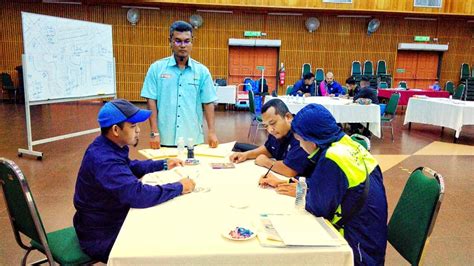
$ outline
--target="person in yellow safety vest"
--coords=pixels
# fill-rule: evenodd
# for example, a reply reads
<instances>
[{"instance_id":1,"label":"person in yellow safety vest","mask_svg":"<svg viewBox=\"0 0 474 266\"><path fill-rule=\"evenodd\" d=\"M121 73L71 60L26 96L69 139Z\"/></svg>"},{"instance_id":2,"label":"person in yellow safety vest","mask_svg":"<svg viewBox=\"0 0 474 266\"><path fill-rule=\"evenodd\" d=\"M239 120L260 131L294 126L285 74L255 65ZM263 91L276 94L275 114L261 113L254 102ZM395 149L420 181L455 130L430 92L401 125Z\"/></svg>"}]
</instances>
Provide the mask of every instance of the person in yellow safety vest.
<instances>
[{"instance_id":1,"label":"person in yellow safety vest","mask_svg":"<svg viewBox=\"0 0 474 266\"><path fill-rule=\"evenodd\" d=\"M315 104L310 104L297 113L292 122L292 130L303 149L310 154L308 158L316 164L311 176L307 178L308 190L306 198L306 210L317 217L323 217L331 221L348 242L353 251L355 265L383 265L384 261L387 239L387 203L381 170L375 158L362 146L353 140L342 131L329 111L321 105ZM266 177L271 186L273 176Z\"/></svg>"}]
</instances>

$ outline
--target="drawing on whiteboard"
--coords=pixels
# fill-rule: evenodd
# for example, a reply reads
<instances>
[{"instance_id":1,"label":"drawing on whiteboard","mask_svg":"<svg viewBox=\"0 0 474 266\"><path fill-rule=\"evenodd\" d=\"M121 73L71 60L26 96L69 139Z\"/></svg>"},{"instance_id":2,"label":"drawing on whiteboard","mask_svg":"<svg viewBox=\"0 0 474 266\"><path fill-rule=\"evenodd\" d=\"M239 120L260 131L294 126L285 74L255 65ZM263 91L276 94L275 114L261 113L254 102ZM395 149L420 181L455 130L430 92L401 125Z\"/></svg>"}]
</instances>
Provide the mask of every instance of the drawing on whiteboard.
<instances>
[{"instance_id":1,"label":"drawing on whiteboard","mask_svg":"<svg viewBox=\"0 0 474 266\"><path fill-rule=\"evenodd\" d=\"M112 27L108 25L22 12L24 48L26 56L25 70L29 101L38 101L76 97L83 97L104 94L115 94L115 64L113 56L112 35Z\"/></svg>"}]
</instances>

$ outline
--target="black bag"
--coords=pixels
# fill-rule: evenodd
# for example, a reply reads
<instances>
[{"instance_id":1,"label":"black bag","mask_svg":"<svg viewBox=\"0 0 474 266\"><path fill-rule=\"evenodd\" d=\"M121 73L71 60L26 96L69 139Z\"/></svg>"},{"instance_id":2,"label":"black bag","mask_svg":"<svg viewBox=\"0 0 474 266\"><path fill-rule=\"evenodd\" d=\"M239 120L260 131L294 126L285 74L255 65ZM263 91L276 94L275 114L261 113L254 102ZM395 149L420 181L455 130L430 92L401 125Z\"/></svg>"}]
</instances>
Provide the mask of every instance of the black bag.
<instances>
[{"instance_id":1,"label":"black bag","mask_svg":"<svg viewBox=\"0 0 474 266\"><path fill-rule=\"evenodd\" d=\"M216 79L215 82L216 85L221 86L227 86L227 84L226 79Z\"/></svg>"}]
</instances>

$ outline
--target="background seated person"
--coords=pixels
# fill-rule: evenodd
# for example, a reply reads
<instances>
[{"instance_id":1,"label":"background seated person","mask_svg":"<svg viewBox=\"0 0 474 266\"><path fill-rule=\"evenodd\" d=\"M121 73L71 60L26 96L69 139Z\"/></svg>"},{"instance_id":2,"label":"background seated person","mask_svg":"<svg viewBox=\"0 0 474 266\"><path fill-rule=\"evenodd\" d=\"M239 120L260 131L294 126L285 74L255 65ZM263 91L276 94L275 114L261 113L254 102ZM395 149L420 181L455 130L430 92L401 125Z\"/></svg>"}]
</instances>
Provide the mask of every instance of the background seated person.
<instances>
[{"instance_id":1,"label":"background seated person","mask_svg":"<svg viewBox=\"0 0 474 266\"><path fill-rule=\"evenodd\" d=\"M279 99L272 99L262 106L262 115L263 123L269 134L268 138L264 145L250 151L233 153L230 157L230 162L239 163L251 159L255 159L255 164L268 168L272 167L272 171L276 172L285 176L292 177L299 175L306 176L312 171L313 165L307 158L308 154L300 147L299 142L295 139L291 130L291 123L293 116L289 111L284 102Z\"/></svg>"},{"instance_id":2,"label":"background seated person","mask_svg":"<svg viewBox=\"0 0 474 266\"><path fill-rule=\"evenodd\" d=\"M345 92L342 87L338 82L334 80L334 75L331 71L326 74L325 80L320 83L320 91L325 93L321 95L324 96L334 96L345 95Z\"/></svg>"},{"instance_id":3,"label":"background seated person","mask_svg":"<svg viewBox=\"0 0 474 266\"><path fill-rule=\"evenodd\" d=\"M360 91L360 87L356 84L356 82L353 78L352 76L347 79L346 80L346 86L348 90L348 95L349 97L353 97Z\"/></svg>"},{"instance_id":4,"label":"background seated person","mask_svg":"<svg viewBox=\"0 0 474 266\"><path fill-rule=\"evenodd\" d=\"M297 96L301 96L303 95L307 97L310 96L314 96L315 94L315 84L314 79L315 79L314 75L310 72L304 75L302 79L298 80L294 85L290 95Z\"/></svg>"},{"instance_id":5,"label":"background seated person","mask_svg":"<svg viewBox=\"0 0 474 266\"><path fill-rule=\"evenodd\" d=\"M354 103L355 102L359 99L363 99L363 98L371 100L372 104L379 104L377 93L376 89L371 88L369 78L366 76L362 76L361 79L360 84L361 88L360 89L355 95L353 98ZM350 134L355 134L353 133L361 134L370 138L371 134L368 128L364 127L364 125L359 123L349 123L350 127ZM359 131L362 130L362 132Z\"/></svg>"},{"instance_id":6,"label":"background seated person","mask_svg":"<svg viewBox=\"0 0 474 266\"><path fill-rule=\"evenodd\" d=\"M361 78L360 85L360 89L354 96L353 100L355 101L360 98L367 98L371 100L373 104L379 104L378 98L377 95L377 90L371 87L370 86L370 81L368 77L366 76L362 76Z\"/></svg>"}]
</instances>

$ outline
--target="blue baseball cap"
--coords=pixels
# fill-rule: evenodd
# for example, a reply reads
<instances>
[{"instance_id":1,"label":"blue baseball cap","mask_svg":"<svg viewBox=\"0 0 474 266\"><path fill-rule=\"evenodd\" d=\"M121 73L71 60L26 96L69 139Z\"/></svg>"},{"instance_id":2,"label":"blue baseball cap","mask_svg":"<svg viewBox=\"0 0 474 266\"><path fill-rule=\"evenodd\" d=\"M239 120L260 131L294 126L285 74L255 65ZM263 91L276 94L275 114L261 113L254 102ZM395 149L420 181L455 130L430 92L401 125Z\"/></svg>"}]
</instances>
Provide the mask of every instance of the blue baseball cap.
<instances>
[{"instance_id":1,"label":"blue baseball cap","mask_svg":"<svg viewBox=\"0 0 474 266\"><path fill-rule=\"evenodd\" d=\"M106 103L100 110L98 114L98 121L101 128L105 128L123 122L128 122L133 124L145 121L149 118L151 114L150 110L141 109L137 107L128 101L124 99L116 99Z\"/></svg>"}]
</instances>

